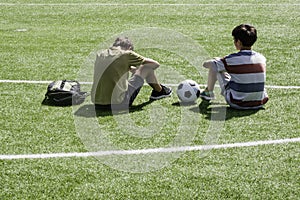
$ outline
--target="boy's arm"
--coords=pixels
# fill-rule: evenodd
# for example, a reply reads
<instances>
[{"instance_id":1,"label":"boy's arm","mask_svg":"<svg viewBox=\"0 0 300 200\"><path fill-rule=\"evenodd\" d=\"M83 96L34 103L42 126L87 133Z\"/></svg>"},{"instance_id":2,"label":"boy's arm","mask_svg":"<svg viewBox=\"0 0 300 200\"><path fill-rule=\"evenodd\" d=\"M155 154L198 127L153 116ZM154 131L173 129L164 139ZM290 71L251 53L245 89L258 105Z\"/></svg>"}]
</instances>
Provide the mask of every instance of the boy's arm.
<instances>
[{"instance_id":1,"label":"boy's arm","mask_svg":"<svg viewBox=\"0 0 300 200\"><path fill-rule=\"evenodd\" d=\"M156 69L161 65L156 61L150 58L145 58L143 63L145 67L146 66L149 67L155 70Z\"/></svg>"},{"instance_id":2,"label":"boy's arm","mask_svg":"<svg viewBox=\"0 0 300 200\"><path fill-rule=\"evenodd\" d=\"M214 58L210 60L208 60L203 63L203 67L207 68L211 68L213 67L219 72L225 72L226 70L222 61L221 62L221 58L217 57Z\"/></svg>"},{"instance_id":3,"label":"boy's arm","mask_svg":"<svg viewBox=\"0 0 300 200\"><path fill-rule=\"evenodd\" d=\"M142 65L147 66L153 69L153 70L157 69L160 65L158 62L152 59L148 58L144 58L144 62L143 60ZM134 74L136 72L137 68L138 67L132 66L130 66L130 72Z\"/></svg>"},{"instance_id":4,"label":"boy's arm","mask_svg":"<svg viewBox=\"0 0 300 200\"><path fill-rule=\"evenodd\" d=\"M148 58L146 58L142 56L131 50L128 50L127 53L129 62L129 66L130 66L129 70L134 73L140 65L145 65L155 70L157 68L161 65L156 61L152 59Z\"/></svg>"}]
</instances>

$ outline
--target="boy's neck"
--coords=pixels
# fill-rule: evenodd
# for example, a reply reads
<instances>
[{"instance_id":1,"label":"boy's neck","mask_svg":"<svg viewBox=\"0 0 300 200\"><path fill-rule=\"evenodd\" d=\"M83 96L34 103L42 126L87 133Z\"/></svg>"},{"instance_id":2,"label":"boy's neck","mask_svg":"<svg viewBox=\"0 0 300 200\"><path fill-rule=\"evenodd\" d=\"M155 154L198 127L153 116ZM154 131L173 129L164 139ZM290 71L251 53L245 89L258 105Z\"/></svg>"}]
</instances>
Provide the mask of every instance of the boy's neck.
<instances>
[{"instance_id":1,"label":"boy's neck","mask_svg":"<svg viewBox=\"0 0 300 200\"><path fill-rule=\"evenodd\" d=\"M251 50L251 47L246 47L242 46L240 49L240 51L245 50Z\"/></svg>"}]
</instances>

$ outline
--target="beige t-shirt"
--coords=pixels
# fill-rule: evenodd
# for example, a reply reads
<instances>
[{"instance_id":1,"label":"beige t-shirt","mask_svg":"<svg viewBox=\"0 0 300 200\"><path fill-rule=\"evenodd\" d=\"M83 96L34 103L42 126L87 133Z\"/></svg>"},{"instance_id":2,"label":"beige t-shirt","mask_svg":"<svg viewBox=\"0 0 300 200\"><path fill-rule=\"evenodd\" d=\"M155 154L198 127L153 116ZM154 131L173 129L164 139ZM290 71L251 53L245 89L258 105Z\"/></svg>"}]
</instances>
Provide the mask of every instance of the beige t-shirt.
<instances>
[{"instance_id":1,"label":"beige t-shirt","mask_svg":"<svg viewBox=\"0 0 300 200\"><path fill-rule=\"evenodd\" d=\"M128 84L129 72L131 66L139 67L143 63L145 59L144 57L130 50L123 50L119 47L112 47L97 53L94 69L94 77L92 89L91 94L92 102L95 104L105 105L112 104L120 104L123 100L126 92L128 88Z\"/></svg>"}]
</instances>

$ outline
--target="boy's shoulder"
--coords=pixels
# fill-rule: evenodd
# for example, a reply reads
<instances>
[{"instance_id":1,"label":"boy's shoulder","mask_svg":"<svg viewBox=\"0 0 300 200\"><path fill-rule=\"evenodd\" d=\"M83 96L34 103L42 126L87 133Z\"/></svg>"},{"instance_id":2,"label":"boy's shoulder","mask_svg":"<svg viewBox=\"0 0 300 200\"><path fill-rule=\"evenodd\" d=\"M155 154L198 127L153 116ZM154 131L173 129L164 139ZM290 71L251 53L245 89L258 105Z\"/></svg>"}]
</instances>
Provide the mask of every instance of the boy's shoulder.
<instances>
[{"instance_id":1,"label":"boy's shoulder","mask_svg":"<svg viewBox=\"0 0 300 200\"><path fill-rule=\"evenodd\" d=\"M264 57L261 53L251 50L244 50L234 53L228 55L223 58L227 59L234 58L241 57L239 58L246 57L259 57L264 58Z\"/></svg>"},{"instance_id":2,"label":"boy's shoulder","mask_svg":"<svg viewBox=\"0 0 300 200\"><path fill-rule=\"evenodd\" d=\"M252 50L244 50L236 53L233 53L224 57L224 61L225 59L228 64L228 62L232 64L241 63L265 63L266 61L266 59L262 54Z\"/></svg>"}]
</instances>

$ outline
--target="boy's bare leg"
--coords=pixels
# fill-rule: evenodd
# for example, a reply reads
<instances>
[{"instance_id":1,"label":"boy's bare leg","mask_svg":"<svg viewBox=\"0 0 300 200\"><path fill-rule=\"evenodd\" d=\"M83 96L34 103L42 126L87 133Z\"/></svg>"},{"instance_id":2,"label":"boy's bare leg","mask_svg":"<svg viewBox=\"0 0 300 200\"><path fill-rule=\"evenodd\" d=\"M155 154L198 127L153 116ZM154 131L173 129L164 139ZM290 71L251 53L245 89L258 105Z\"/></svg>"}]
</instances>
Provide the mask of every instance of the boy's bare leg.
<instances>
[{"instance_id":1,"label":"boy's bare leg","mask_svg":"<svg viewBox=\"0 0 300 200\"><path fill-rule=\"evenodd\" d=\"M144 79L146 80L146 81L155 91L160 92L162 89L161 85L158 81L156 76L154 72L154 69L145 65L142 66L141 66L135 71L135 75L139 75L140 76Z\"/></svg>"},{"instance_id":2,"label":"boy's bare leg","mask_svg":"<svg viewBox=\"0 0 300 200\"><path fill-rule=\"evenodd\" d=\"M213 60L209 60L204 62L203 65L203 67L207 68L209 70L208 74L207 87L206 89L209 91L213 91L214 89L215 84L217 80L217 72L215 68L215 64L214 59Z\"/></svg>"},{"instance_id":3,"label":"boy's bare leg","mask_svg":"<svg viewBox=\"0 0 300 200\"><path fill-rule=\"evenodd\" d=\"M215 69L212 68L214 67L210 66L209 69L208 77L207 86L207 90L209 91L213 91L214 89L215 84L217 80L217 73Z\"/></svg>"}]
</instances>

